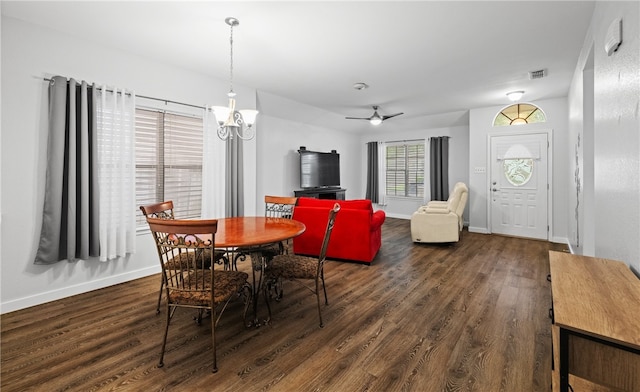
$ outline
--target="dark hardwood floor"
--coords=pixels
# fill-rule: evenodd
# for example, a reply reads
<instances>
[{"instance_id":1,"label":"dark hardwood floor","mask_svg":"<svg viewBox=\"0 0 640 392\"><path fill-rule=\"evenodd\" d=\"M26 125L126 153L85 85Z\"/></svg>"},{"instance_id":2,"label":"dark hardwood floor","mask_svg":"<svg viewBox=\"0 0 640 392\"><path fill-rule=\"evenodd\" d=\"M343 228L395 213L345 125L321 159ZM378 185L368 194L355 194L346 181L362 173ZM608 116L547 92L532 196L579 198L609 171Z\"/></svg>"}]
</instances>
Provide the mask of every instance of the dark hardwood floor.
<instances>
[{"instance_id":1,"label":"dark hardwood floor","mask_svg":"<svg viewBox=\"0 0 640 392\"><path fill-rule=\"evenodd\" d=\"M286 284L284 300L272 304L273 318L269 325L251 329L242 326L240 302L227 309L217 329L219 373L211 373L211 347L209 322L196 326L189 311L178 311L171 323L164 368L157 368L165 314L154 314L160 275L153 276L7 314L1 315L1 391L410 391L549 391L551 380L551 331L548 313L551 299L549 282L548 249L562 250L566 247L546 242L464 232L461 242L451 245L420 245L410 242L410 221L388 218L383 227L383 247L371 266L329 260L325 269L330 304L322 310L326 327L319 329L314 296L293 283Z\"/></svg>"}]
</instances>

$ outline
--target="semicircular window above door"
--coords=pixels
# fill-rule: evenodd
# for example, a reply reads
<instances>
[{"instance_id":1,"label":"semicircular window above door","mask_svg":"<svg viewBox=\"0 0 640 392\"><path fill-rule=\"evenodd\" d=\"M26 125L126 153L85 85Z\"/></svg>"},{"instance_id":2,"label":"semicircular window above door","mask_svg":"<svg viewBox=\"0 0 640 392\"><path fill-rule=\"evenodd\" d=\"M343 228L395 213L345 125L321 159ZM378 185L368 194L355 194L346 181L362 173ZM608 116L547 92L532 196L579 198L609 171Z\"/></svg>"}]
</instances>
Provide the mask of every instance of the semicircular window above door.
<instances>
[{"instance_id":1,"label":"semicircular window above door","mask_svg":"<svg viewBox=\"0 0 640 392\"><path fill-rule=\"evenodd\" d=\"M518 103L507 107L497 114L493 122L493 126L502 126L526 124L535 123L546 122L546 117L543 111L535 105L522 103Z\"/></svg>"}]
</instances>

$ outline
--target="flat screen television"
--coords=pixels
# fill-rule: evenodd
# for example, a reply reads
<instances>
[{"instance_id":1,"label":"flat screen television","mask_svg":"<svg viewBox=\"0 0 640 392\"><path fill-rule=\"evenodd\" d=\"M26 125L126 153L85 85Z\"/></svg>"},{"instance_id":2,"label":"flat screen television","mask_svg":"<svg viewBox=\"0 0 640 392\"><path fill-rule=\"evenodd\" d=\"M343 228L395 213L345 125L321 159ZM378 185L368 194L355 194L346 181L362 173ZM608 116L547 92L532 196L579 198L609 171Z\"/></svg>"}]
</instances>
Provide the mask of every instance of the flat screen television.
<instances>
[{"instance_id":1,"label":"flat screen television","mask_svg":"<svg viewBox=\"0 0 640 392\"><path fill-rule=\"evenodd\" d=\"M334 150L331 152L325 152L309 151L302 148L298 151L300 155L300 186L302 189L323 188L340 188L340 163L339 154Z\"/></svg>"}]
</instances>

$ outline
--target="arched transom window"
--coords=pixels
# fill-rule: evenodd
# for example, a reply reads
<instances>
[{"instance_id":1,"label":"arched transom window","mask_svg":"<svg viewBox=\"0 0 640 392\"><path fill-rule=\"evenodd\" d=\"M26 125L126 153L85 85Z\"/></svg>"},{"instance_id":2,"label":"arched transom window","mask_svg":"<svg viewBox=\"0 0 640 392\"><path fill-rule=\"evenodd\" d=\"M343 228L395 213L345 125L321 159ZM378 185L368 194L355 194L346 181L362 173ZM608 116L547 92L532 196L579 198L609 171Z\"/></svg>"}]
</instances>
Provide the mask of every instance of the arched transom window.
<instances>
[{"instance_id":1,"label":"arched transom window","mask_svg":"<svg viewBox=\"0 0 640 392\"><path fill-rule=\"evenodd\" d=\"M536 106L531 104L518 103L507 107L498 114L494 120L493 126L503 126L525 124L546 122L546 117L542 110Z\"/></svg>"}]
</instances>

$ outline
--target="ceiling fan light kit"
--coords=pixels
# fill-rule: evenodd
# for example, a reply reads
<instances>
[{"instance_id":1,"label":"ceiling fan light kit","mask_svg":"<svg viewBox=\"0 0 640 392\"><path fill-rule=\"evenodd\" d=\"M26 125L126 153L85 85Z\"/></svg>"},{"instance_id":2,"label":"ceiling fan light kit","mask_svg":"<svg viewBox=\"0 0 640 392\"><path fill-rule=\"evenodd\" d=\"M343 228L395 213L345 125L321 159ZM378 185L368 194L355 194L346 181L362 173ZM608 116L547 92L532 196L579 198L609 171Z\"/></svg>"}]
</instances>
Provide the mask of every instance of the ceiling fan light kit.
<instances>
[{"instance_id":1,"label":"ceiling fan light kit","mask_svg":"<svg viewBox=\"0 0 640 392\"><path fill-rule=\"evenodd\" d=\"M369 120L372 125L380 125L383 121L382 117L380 117L376 110L373 115Z\"/></svg>"}]
</instances>

